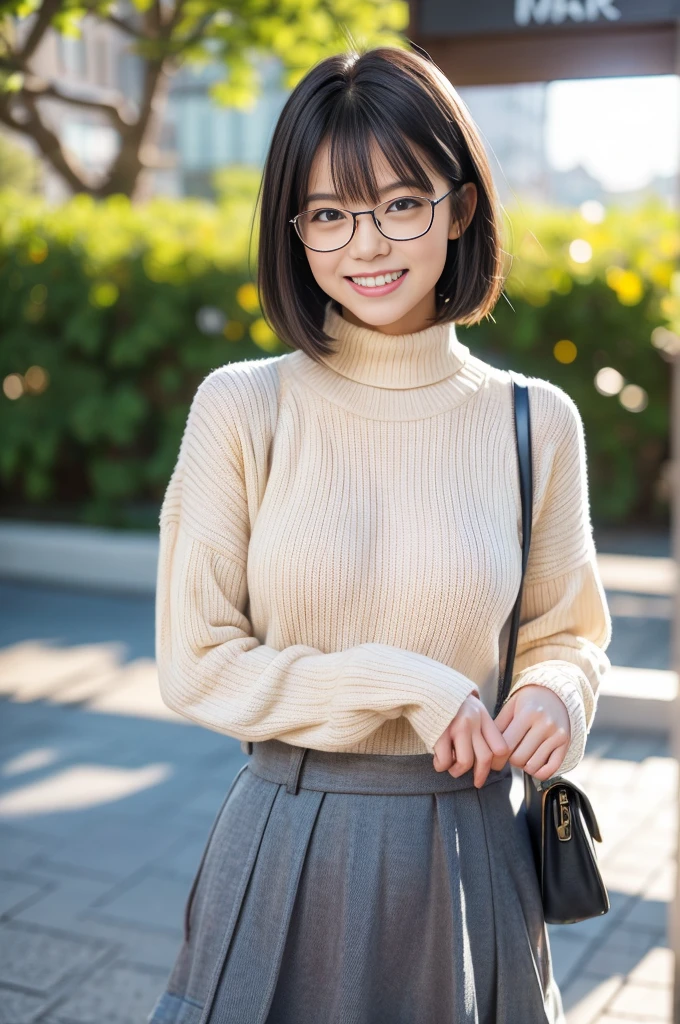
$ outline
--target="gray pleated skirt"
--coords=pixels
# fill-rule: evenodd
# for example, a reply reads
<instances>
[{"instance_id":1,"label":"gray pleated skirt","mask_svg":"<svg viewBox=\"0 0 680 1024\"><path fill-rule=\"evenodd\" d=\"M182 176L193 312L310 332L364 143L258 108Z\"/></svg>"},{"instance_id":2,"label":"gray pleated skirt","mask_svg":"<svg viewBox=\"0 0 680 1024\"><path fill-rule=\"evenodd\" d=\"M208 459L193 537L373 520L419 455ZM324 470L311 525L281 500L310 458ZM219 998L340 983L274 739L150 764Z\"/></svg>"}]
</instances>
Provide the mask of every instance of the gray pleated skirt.
<instances>
[{"instance_id":1,"label":"gray pleated skirt","mask_svg":"<svg viewBox=\"0 0 680 1024\"><path fill-rule=\"evenodd\" d=\"M523 806L516 812L511 801L512 768L491 771L483 788L474 788L472 770L459 778L435 771L431 755L378 755L321 752L272 740L253 744L249 760L236 775L213 824L185 906L183 942L165 988L146 1021L153 1024L565 1024L560 992L553 976L551 955Z\"/></svg>"}]
</instances>

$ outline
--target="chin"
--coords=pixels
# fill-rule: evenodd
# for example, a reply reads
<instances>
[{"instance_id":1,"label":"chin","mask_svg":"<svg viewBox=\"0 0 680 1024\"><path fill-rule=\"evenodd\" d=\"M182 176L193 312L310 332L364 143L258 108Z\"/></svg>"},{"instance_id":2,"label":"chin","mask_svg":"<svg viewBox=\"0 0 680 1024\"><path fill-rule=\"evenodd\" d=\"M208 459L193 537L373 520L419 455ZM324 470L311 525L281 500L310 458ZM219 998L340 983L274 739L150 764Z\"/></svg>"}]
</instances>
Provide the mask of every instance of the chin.
<instances>
[{"instance_id":1,"label":"chin","mask_svg":"<svg viewBox=\"0 0 680 1024\"><path fill-rule=\"evenodd\" d=\"M413 309L414 303L403 304L403 302L392 306L388 303L381 304L376 300L367 298L362 302L360 297L358 302L350 303L337 300L341 305L345 319L349 319L348 313L368 328L379 328L393 324L408 314Z\"/></svg>"}]
</instances>

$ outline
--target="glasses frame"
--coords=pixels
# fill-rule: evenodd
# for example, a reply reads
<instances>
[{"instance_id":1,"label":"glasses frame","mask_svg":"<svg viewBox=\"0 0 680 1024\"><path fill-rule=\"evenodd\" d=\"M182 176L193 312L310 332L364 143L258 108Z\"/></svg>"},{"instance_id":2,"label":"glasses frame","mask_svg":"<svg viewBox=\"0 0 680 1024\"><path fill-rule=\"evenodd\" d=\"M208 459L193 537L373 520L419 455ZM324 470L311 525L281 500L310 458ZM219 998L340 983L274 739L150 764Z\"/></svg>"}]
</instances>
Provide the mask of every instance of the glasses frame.
<instances>
[{"instance_id":1,"label":"glasses frame","mask_svg":"<svg viewBox=\"0 0 680 1024\"><path fill-rule=\"evenodd\" d=\"M378 231L385 237L392 241L408 241L421 237L430 230L434 219L434 207L444 199L452 192L461 187L455 185L442 196L434 200L428 197L411 195L400 196L393 199L384 201L371 210L359 211L355 212L341 208L326 206L320 207L316 210L309 210L303 211L288 221L293 225L302 244L313 251L320 252L330 252L337 251L350 243L356 231L358 216L370 214ZM430 223L424 232L406 239L392 239L380 228L375 213L377 209L386 204L390 205L395 202L408 198L416 198L424 200L430 203L431 209ZM342 246L338 246L332 249L315 249L307 244L302 238L298 224L298 218L308 213L319 212L327 209L337 209L352 216L353 220L352 232L349 239Z\"/></svg>"}]
</instances>

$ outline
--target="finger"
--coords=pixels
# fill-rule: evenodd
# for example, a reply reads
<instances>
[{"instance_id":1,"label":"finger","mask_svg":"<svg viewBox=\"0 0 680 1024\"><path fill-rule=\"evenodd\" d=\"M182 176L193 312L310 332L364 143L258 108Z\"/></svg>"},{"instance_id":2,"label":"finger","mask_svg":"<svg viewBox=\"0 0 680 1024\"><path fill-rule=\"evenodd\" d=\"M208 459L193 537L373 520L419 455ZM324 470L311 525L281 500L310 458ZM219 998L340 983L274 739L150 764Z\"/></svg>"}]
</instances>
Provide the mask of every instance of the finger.
<instances>
[{"instance_id":1,"label":"finger","mask_svg":"<svg viewBox=\"0 0 680 1024\"><path fill-rule=\"evenodd\" d=\"M492 752L491 770L500 771L505 767L512 752L501 733L496 729L494 720L489 721L491 728L486 728L487 723L482 722L482 731L486 741Z\"/></svg>"},{"instance_id":2,"label":"finger","mask_svg":"<svg viewBox=\"0 0 680 1024\"><path fill-rule=\"evenodd\" d=\"M503 756L509 756L510 750L501 730L497 726L497 720L490 719L490 716L483 716L481 723L481 730L485 740L494 755Z\"/></svg>"},{"instance_id":3,"label":"finger","mask_svg":"<svg viewBox=\"0 0 680 1024\"><path fill-rule=\"evenodd\" d=\"M526 712L519 712L513 719L509 725L502 733L504 739L512 754L528 733L532 726L532 724Z\"/></svg>"},{"instance_id":4,"label":"finger","mask_svg":"<svg viewBox=\"0 0 680 1024\"><path fill-rule=\"evenodd\" d=\"M475 756L474 775L474 784L477 788L481 788L484 784L488 776L491 765L492 757L492 753L481 731L473 734L472 739L472 744Z\"/></svg>"},{"instance_id":5,"label":"finger","mask_svg":"<svg viewBox=\"0 0 680 1024\"><path fill-rule=\"evenodd\" d=\"M569 744L565 742L559 742L557 746L553 749L551 755L543 765L535 771L530 771L529 774L532 774L538 778L544 780L557 773L566 753Z\"/></svg>"},{"instance_id":6,"label":"finger","mask_svg":"<svg viewBox=\"0 0 680 1024\"><path fill-rule=\"evenodd\" d=\"M435 770L440 772L448 770L454 762L454 755L451 737L447 731L439 738L434 747L434 756L433 763Z\"/></svg>"},{"instance_id":7,"label":"finger","mask_svg":"<svg viewBox=\"0 0 680 1024\"><path fill-rule=\"evenodd\" d=\"M541 744L554 734L555 730L555 723L543 723L535 722L517 746L516 745L511 757L511 762L517 766L522 767L535 755Z\"/></svg>"},{"instance_id":8,"label":"finger","mask_svg":"<svg viewBox=\"0 0 680 1024\"><path fill-rule=\"evenodd\" d=\"M468 728L458 730L453 742L455 761L449 772L453 777L459 777L472 768L474 763L474 753L472 743L471 730Z\"/></svg>"},{"instance_id":9,"label":"finger","mask_svg":"<svg viewBox=\"0 0 680 1024\"><path fill-rule=\"evenodd\" d=\"M497 716L493 720L501 733L505 730L512 720L514 713L515 701L512 700L505 703L500 710Z\"/></svg>"},{"instance_id":10,"label":"finger","mask_svg":"<svg viewBox=\"0 0 680 1024\"><path fill-rule=\"evenodd\" d=\"M563 745L563 738L553 733L537 746L534 753L524 760L523 769L532 774L541 769L546 765L551 755L557 746Z\"/></svg>"}]
</instances>

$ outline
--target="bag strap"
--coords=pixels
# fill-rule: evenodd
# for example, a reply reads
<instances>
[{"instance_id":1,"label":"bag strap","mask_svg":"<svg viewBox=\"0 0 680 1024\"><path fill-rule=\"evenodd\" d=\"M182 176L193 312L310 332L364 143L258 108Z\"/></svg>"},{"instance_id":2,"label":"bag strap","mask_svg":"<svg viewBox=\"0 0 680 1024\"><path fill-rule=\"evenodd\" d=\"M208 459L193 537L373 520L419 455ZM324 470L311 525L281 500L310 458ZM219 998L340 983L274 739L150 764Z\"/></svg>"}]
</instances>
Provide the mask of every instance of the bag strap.
<instances>
[{"instance_id":1,"label":"bag strap","mask_svg":"<svg viewBox=\"0 0 680 1024\"><path fill-rule=\"evenodd\" d=\"M508 645L508 651L503 679L499 679L499 689L493 717L496 717L507 697L511 685L518 634L524 579L528 560L531 535L533 503L533 485L530 408L528 386L520 382L512 371L508 371L511 377L517 456L518 460L522 517L522 571L519 589L512 615Z\"/></svg>"}]
</instances>

